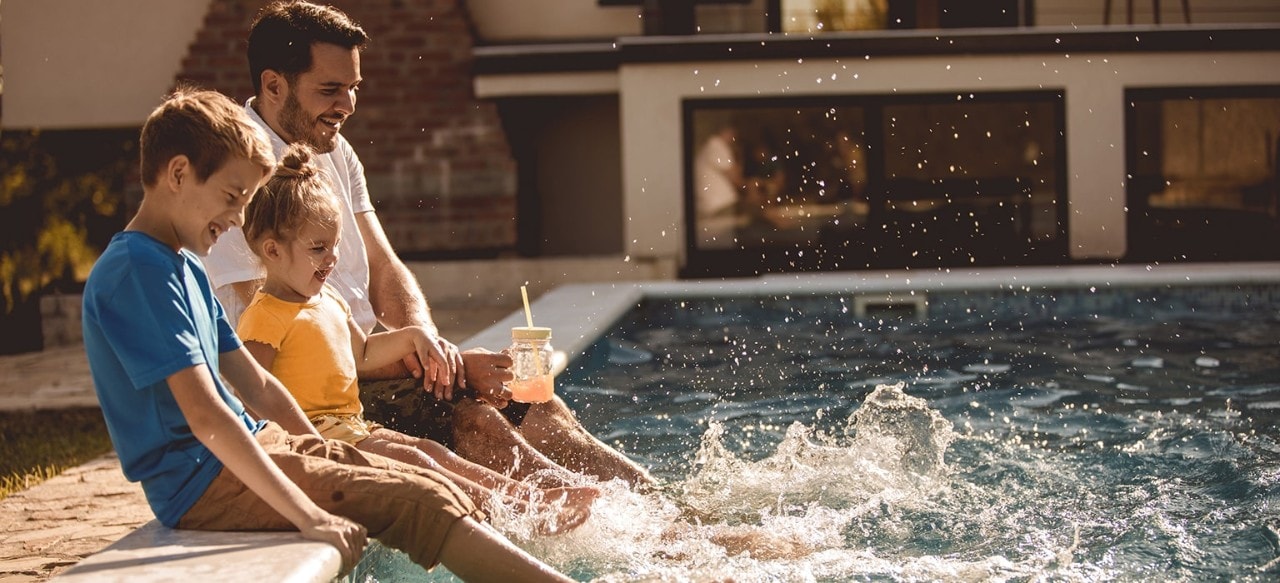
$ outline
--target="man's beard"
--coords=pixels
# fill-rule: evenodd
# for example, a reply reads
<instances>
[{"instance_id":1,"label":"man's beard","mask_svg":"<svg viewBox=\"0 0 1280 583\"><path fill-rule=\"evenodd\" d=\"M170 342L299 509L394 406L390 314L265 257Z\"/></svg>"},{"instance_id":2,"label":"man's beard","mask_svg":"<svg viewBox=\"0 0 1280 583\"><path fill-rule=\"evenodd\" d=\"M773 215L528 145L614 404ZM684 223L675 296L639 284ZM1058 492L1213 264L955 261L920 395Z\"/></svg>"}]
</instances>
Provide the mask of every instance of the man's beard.
<instances>
[{"instance_id":1,"label":"man's beard","mask_svg":"<svg viewBox=\"0 0 1280 583\"><path fill-rule=\"evenodd\" d=\"M288 140L295 143L303 143L309 146L317 153L330 153L336 148L337 134L336 131L331 139L321 135L316 118L309 117L302 107L292 91L286 98L281 111L279 119L281 127L288 135Z\"/></svg>"}]
</instances>

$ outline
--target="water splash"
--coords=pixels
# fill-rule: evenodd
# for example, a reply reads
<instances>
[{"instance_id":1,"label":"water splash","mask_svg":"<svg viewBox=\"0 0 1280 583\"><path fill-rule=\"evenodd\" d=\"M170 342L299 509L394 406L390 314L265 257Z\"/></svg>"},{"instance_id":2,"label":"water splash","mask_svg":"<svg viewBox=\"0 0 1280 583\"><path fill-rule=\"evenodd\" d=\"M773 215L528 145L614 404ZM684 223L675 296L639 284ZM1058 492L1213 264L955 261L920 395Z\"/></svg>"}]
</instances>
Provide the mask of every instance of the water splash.
<instances>
[{"instance_id":1,"label":"water splash","mask_svg":"<svg viewBox=\"0 0 1280 583\"><path fill-rule=\"evenodd\" d=\"M724 425L712 420L701 441L688 477L649 494L636 493L617 481L597 485L604 491L586 525L556 538L532 536L527 528L514 528L511 523L497 525L534 554L577 577L606 581L718 581L731 572L737 581L803 581L836 580L858 573L925 573L981 571L983 578L1005 566L939 559L903 562L899 557L878 557L875 551L849 545L860 538L847 532L859 517L878 517L889 507L914 507L948 485L944 453L955 437L950 424L922 399L906 395L901 384L878 386L836 435L823 435L802 424L793 424L774 451L761 459L747 459L724 446Z\"/></svg>"}]
</instances>

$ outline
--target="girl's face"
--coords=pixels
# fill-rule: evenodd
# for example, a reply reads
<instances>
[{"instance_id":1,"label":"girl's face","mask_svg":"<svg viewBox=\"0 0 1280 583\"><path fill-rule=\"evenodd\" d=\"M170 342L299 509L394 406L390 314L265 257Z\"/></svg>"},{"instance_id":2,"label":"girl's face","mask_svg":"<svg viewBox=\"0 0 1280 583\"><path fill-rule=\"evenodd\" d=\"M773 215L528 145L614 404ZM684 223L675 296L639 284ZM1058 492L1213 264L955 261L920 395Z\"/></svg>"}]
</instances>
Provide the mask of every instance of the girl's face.
<instances>
[{"instance_id":1,"label":"girl's face","mask_svg":"<svg viewBox=\"0 0 1280 583\"><path fill-rule=\"evenodd\" d=\"M292 240L278 245L280 251L275 260L267 262L267 282L263 289L286 301L304 301L319 294L327 278L336 265L338 258L337 245L341 234L338 224L330 227L307 223L300 228Z\"/></svg>"}]
</instances>

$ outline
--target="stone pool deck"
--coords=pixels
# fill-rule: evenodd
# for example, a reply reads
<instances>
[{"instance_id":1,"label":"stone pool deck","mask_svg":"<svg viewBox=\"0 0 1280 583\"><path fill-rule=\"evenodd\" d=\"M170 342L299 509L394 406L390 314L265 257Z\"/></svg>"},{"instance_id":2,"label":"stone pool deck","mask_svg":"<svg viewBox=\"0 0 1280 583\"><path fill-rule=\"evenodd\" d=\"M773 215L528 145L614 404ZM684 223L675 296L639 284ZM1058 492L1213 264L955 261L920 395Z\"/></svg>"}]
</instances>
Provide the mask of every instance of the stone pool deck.
<instances>
[{"instance_id":1,"label":"stone pool deck","mask_svg":"<svg viewBox=\"0 0 1280 583\"><path fill-rule=\"evenodd\" d=\"M117 458L109 453L33 487L0 500L0 583L46 581L153 520L140 486L127 482L121 472ZM82 345L75 345L26 354L0 356L0 410L21 410L97 406ZM433 307L435 319L445 337L462 341L511 313L510 307L470 306Z\"/></svg>"}]
</instances>

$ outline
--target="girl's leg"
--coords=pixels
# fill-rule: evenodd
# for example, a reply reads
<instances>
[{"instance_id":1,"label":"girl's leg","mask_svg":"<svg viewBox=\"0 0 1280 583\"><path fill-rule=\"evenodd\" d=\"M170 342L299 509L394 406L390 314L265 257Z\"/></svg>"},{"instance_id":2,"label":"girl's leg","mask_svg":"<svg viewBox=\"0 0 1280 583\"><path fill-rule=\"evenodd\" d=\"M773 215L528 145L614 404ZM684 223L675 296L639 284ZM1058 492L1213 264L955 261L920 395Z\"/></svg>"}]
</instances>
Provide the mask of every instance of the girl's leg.
<instances>
[{"instance_id":1,"label":"girl's leg","mask_svg":"<svg viewBox=\"0 0 1280 583\"><path fill-rule=\"evenodd\" d=\"M546 535L564 532L578 526L590 516L590 504L601 494L595 487L566 487L541 490L461 458L436 442L381 428L357 445L360 449L439 472L453 480L477 502L484 505L496 491L505 503L522 512L555 510L556 521L543 530ZM551 504L559 502L560 506L556 508Z\"/></svg>"},{"instance_id":2,"label":"girl's leg","mask_svg":"<svg viewBox=\"0 0 1280 583\"><path fill-rule=\"evenodd\" d=\"M477 504L482 505L488 501L491 495L491 488L451 471L425 452L417 448L385 439L380 436L372 436L359 442L356 447L362 451L375 454L403 463L418 467L432 470L443 475L456 484ZM388 430L379 430L384 434Z\"/></svg>"},{"instance_id":3,"label":"girl's leg","mask_svg":"<svg viewBox=\"0 0 1280 583\"><path fill-rule=\"evenodd\" d=\"M446 469L488 488L495 489L518 496L527 497L537 491L534 487L459 456L433 440L418 438L384 428L380 428L373 433L373 437L414 448L424 453ZM543 488L544 495L552 499L565 495L572 500L586 498L587 505L599 495L598 489L590 487Z\"/></svg>"}]
</instances>

